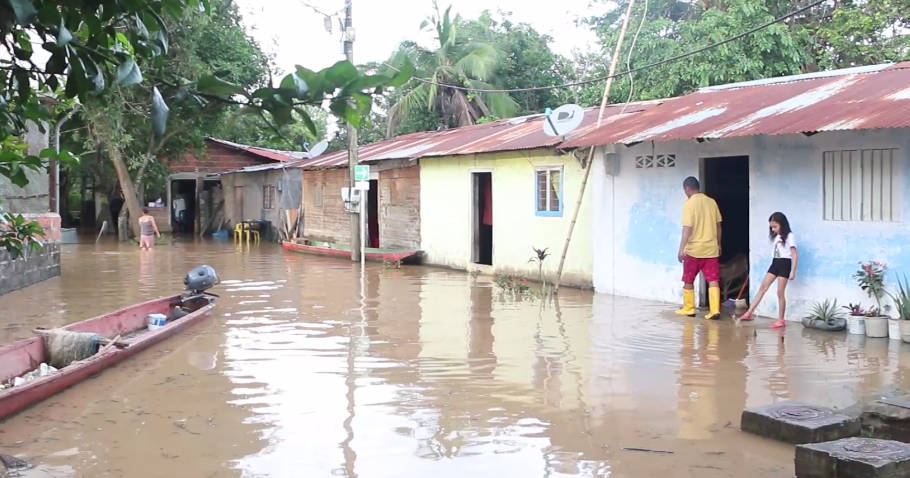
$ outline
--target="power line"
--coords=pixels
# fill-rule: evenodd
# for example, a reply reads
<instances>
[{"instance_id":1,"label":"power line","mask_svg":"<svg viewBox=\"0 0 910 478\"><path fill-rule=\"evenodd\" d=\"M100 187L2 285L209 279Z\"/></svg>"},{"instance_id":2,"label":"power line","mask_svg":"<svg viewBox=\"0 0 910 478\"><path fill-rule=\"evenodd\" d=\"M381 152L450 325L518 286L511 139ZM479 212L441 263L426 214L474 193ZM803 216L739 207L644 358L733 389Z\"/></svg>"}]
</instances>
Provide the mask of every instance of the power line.
<instances>
[{"instance_id":1,"label":"power line","mask_svg":"<svg viewBox=\"0 0 910 478\"><path fill-rule=\"evenodd\" d=\"M775 24L785 21L830 0L817 0L812 3L744 32L712 44L669 58L614 74L581 81L571 82L558 85L507 89L489 89L475 88L437 83L427 79L417 77L413 77L412 80L437 86L464 91L486 93L514 93L540 91L567 88L592 84L649 69L690 57L697 54L743 38ZM396 67L383 62L384 65L398 71Z\"/></svg>"}]
</instances>

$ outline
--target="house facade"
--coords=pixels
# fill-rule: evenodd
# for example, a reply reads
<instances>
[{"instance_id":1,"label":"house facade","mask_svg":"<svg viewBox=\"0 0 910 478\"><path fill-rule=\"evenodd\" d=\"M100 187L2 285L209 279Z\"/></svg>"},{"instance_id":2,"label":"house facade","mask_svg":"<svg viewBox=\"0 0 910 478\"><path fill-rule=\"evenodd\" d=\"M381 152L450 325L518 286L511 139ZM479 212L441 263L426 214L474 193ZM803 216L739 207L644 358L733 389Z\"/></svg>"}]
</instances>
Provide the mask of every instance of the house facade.
<instances>
[{"instance_id":1,"label":"house facade","mask_svg":"<svg viewBox=\"0 0 910 478\"><path fill-rule=\"evenodd\" d=\"M420 170L416 161L401 160L371 161L367 157L360 163L371 165L370 188L367 192L367 247L387 249L421 250L420 224ZM343 245L350 245L352 213L345 208L341 191L350 185L347 151L342 150L304 162L299 166L303 171L304 237L308 240ZM384 142L362 147L360 151L361 158L368 154Z\"/></svg>"},{"instance_id":2,"label":"house facade","mask_svg":"<svg viewBox=\"0 0 910 478\"><path fill-rule=\"evenodd\" d=\"M585 155L564 154L555 148L564 138L547 136L543 131L544 115L534 115L453 129L404 135L361 147L359 153L360 162L371 166L371 181L379 197L369 203L377 205L379 247L420 248L425 264L490 274L512 274L535 280L539 278L538 266L530 259L536 256L534 249L546 249L549 256L543 263L546 280L553 281L585 171L582 165ZM592 287L591 204L590 193L582 202L562 277L562 284L580 287ZM598 109L588 109L577 134L592 130L597 119ZM640 111L640 106L607 108L607 118L623 111ZM334 189L348 185L347 176L338 175ZM344 224L337 234L349 235ZM305 172L305 191L310 183ZM308 235L315 232L308 224Z\"/></svg>"},{"instance_id":3,"label":"house facade","mask_svg":"<svg viewBox=\"0 0 910 478\"><path fill-rule=\"evenodd\" d=\"M277 163L264 165L247 167L220 175L222 189L231 193L223 202L223 218L231 224L236 224L244 220L261 220L270 222L271 230L262 233L275 240L280 236L277 232L287 221L290 214L291 224L297 224L302 198L302 169L292 167L292 164Z\"/></svg>"},{"instance_id":4,"label":"house facade","mask_svg":"<svg viewBox=\"0 0 910 478\"><path fill-rule=\"evenodd\" d=\"M676 258L681 232L681 217L685 196L681 184L688 175L700 179L703 191L717 201L723 217L723 270L729 278L741 262L749 274L744 296L754 297L772 259L768 220L773 212L786 213L797 240L798 276L787 288L787 319L800 320L815 303L834 298L842 305L861 302L867 307L876 303L862 292L852 277L861 261L878 260L888 264L886 284L893 292L897 276L910 275L910 250L902 250L910 239L907 217L910 212L908 161L910 135L910 63L868 67L708 88L684 97L666 100L657 107L622 118L603 128L568 141L561 147L569 149L600 144L593 171L593 281L596 292L674 303L681 302L681 266ZM762 316L777 316L777 301L772 290L756 312ZM743 281L728 286L727 297L736 297ZM704 283L695 285L704 302Z\"/></svg>"},{"instance_id":5,"label":"house facade","mask_svg":"<svg viewBox=\"0 0 910 478\"><path fill-rule=\"evenodd\" d=\"M293 153L254 147L212 138L206 138L204 152L190 151L178 159L165 159L169 173L165 208L150 208L150 213L155 216L162 231L169 231L199 234L213 219L219 202L238 195L246 196L247 191L233 187L229 190L224 189L219 175L243 168L275 164L297 159ZM159 219L167 217L165 221Z\"/></svg>"},{"instance_id":6,"label":"house facade","mask_svg":"<svg viewBox=\"0 0 910 478\"><path fill-rule=\"evenodd\" d=\"M473 270L496 274L511 274L534 279L538 279L538 265L530 259L536 256L534 249L546 249L550 255L544 262L544 270L548 281L553 281L577 199L577 194L585 171L573 155L559 155L553 148L421 159L421 233L426 262L456 269ZM591 202L589 193L582 203L563 273L562 284L591 288L592 273L591 224Z\"/></svg>"}]
</instances>

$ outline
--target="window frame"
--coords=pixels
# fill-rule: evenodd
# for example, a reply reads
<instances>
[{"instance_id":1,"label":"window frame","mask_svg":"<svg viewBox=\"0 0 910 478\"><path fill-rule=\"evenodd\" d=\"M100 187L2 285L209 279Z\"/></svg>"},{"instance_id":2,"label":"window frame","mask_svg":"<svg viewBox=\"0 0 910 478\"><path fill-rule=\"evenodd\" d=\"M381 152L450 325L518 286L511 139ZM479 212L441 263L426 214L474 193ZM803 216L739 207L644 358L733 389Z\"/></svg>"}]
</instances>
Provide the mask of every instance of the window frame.
<instances>
[{"instance_id":1,"label":"window frame","mask_svg":"<svg viewBox=\"0 0 910 478\"><path fill-rule=\"evenodd\" d=\"M564 198L565 170L564 165L541 165L535 167L533 176L534 184L533 190L534 194L534 205L535 215L539 217L562 217L564 210ZM559 205L558 210L549 210L551 203L550 190L551 192L551 173L554 171L558 172L560 179L557 193L559 201ZM547 202L547 209L543 210L539 210L539 203L540 195L538 175L542 172L546 172Z\"/></svg>"},{"instance_id":2,"label":"window frame","mask_svg":"<svg viewBox=\"0 0 910 478\"><path fill-rule=\"evenodd\" d=\"M839 147L823 149L821 153L821 221L826 222L891 224L902 223L903 185L899 179L902 174L903 164L902 147L888 145L877 145L873 147ZM888 184L887 219L883 210L886 203L883 196L885 190L880 180L876 182L876 172L881 175L874 163L877 152L879 159L884 151L890 152L890 161L887 167L891 180ZM850 192L846 200L835 193L839 187L842 195L845 188L845 180L849 181L846 187ZM849 161L848 168L849 177L844 176L844 161ZM866 179L866 160L870 161L868 185ZM832 202L829 212L829 202L836 198L840 197L840 205ZM829 182L829 161L834 168ZM873 200L867 206L865 202L867 196ZM846 213L842 208L846 206L852 210ZM877 213L875 199L879 199ZM867 186L871 189L865 192ZM854 206L859 209L853 211Z\"/></svg>"},{"instance_id":3,"label":"window frame","mask_svg":"<svg viewBox=\"0 0 910 478\"><path fill-rule=\"evenodd\" d=\"M277 190L276 185L262 185L262 208L265 210L270 210L274 209L275 203L275 198Z\"/></svg>"}]
</instances>

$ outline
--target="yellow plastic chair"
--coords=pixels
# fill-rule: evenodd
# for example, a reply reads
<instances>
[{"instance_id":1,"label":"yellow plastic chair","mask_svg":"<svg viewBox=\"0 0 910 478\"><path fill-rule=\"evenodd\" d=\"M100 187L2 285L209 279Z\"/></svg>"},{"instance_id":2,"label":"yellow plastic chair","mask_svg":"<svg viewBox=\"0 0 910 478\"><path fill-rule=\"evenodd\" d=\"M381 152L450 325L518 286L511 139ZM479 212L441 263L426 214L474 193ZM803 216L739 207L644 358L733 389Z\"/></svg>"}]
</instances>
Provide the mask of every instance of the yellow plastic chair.
<instances>
[{"instance_id":1,"label":"yellow plastic chair","mask_svg":"<svg viewBox=\"0 0 910 478\"><path fill-rule=\"evenodd\" d=\"M244 229L243 224L239 223L235 225L234 230L234 238L235 242L242 242Z\"/></svg>"},{"instance_id":2,"label":"yellow plastic chair","mask_svg":"<svg viewBox=\"0 0 910 478\"><path fill-rule=\"evenodd\" d=\"M255 238L255 243L260 243L260 234L258 230L251 229L246 227L245 232L247 241L249 244L251 235Z\"/></svg>"}]
</instances>

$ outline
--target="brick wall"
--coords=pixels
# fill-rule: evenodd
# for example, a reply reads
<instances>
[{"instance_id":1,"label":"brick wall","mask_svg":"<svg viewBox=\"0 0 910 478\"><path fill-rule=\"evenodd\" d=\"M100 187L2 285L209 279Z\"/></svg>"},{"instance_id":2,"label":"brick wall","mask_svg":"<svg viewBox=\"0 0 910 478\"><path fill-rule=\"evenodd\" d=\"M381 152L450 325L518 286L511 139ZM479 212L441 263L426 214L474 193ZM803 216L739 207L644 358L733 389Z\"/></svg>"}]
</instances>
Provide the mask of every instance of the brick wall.
<instances>
[{"instance_id":1,"label":"brick wall","mask_svg":"<svg viewBox=\"0 0 910 478\"><path fill-rule=\"evenodd\" d=\"M0 295L55 277L60 276L60 216L50 213L44 214L24 214L26 219L35 221L45 229L45 236L42 247L37 250L27 249L25 257L13 261L5 249L0 249Z\"/></svg>"},{"instance_id":2,"label":"brick wall","mask_svg":"<svg viewBox=\"0 0 910 478\"><path fill-rule=\"evenodd\" d=\"M162 207L148 207L150 215L155 219L159 232L163 233L173 231L169 219L169 211L168 207L164 206Z\"/></svg>"},{"instance_id":3,"label":"brick wall","mask_svg":"<svg viewBox=\"0 0 910 478\"><path fill-rule=\"evenodd\" d=\"M192 172L215 173L230 171L249 166L274 163L272 161L207 140L205 154L195 154L191 152L186 153L181 159L167 160L168 170L174 173L181 172Z\"/></svg>"},{"instance_id":4,"label":"brick wall","mask_svg":"<svg viewBox=\"0 0 910 478\"><path fill-rule=\"evenodd\" d=\"M341 197L341 188L349 186L348 169L332 169L334 170L303 171L304 223L304 235L307 239L323 241L339 244L350 244L350 213L345 211ZM322 205L318 204L321 195Z\"/></svg>"},{"instance_id":5,"label":"brick wall","mask_svg":"<svg viewBox=\"0 0 910 478\"><path fill-rule=\"evenodd\" d=\"M421 240L420 235L420 179L418 166L386 170L379 173L380 200L379 205L380 247L385 248L419 249Z\"/></svg>"}]
</instances>

